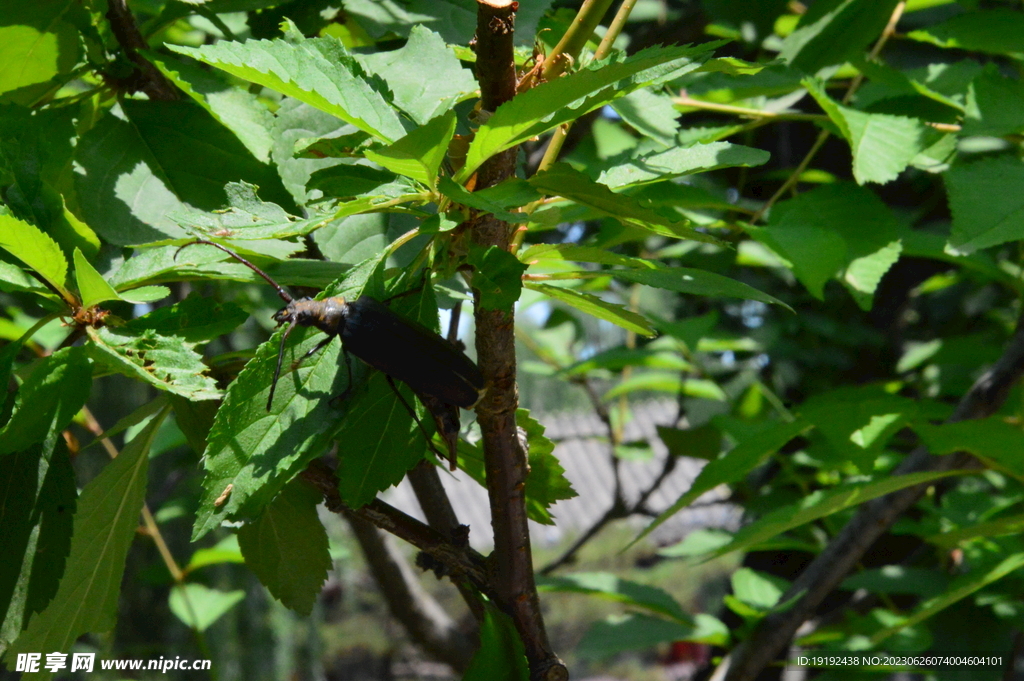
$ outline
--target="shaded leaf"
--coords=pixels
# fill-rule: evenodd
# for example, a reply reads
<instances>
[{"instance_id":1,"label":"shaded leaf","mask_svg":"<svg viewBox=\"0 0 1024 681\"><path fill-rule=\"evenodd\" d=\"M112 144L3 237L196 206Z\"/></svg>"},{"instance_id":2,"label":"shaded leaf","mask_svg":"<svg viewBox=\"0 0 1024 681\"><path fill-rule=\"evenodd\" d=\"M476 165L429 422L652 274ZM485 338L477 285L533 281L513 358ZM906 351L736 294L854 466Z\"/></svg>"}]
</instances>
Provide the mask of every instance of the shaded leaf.
<instances>
[{"instance_id":1,"label":"shaded leaf","mask_svg":"<svg viewBox=\"0 0 1024 681\"><path fill-rule=\"evenodd\" d=\"M720 401L725 401L727 397L723 390L713 381L708 379L686 378L677 373L659 372L634 373L627 379L620 382L604 394L603 399L607 401L616 397L640 391L654 391Z\"/></svg>"},{"instance_id":2,"label":"shaded leaf","mask_svg":"<svg viewBox=\"0 0 1024 681\"><path fill-rule=\"evenodd\" d=\"M902 116L867 113L838 104L828 97L821 83L808 80L805 85L850 145L853 156L853 174L859 184L871 182L884 184L896 179L918 154L929 146L932 140L927 127L919 120Z\"/></svg>"},{"instance_id":3,"label":"shaded leaf","mask_svg":"<svg viewBox=\"0 0 1024 681\"><path fill-rule=\"evenodd\" d=\"M169 609L187 626L199 632L204 631L226 613L245 598L245 592L241 590L226 592L212 589L201 584L178 584L172 588L169 598Z\"/></svg>"},{"instance_id":4,"label":"shaded leaf","mask_svg":"<svg viewBox=\"0 0 1024 681\"><path fill-rule=\"evenodd\" d=\"M398 50L362 55L358 58L367 70L381 77L389 86L394 104L407 113L418 125L423 126L447 111L479 89L472 71L463 67L453 52L439 35L423 25L414 25L404 46Z\"/></svg>"},{"instance_id":5,"label":"shaded leaf","mask_svg":"<svg viewBox=\"0 0 1024 681\"><path fill-rule=\"evenodd\" d=\"M732 483L741 479L749 472L762 464L773 454L795 437L808 431L812 426L804 421L794 421L767 426L751 438L743 441L720 458L711 460L700 472L688 491L663 512L632 541L631 545L648 535L656 528L678 512L691 504L702 495L720 485Z\"/></svg>"},{"instance_id":6,"label":"shaded leaf","mask_svg":"<svg viewBox=\"0 0 1024 681\"><path fill-rule=\"evenodd\" d=\"M965 474L965 471L939 471L890 476L871 482L842 485L827 491L820 490L805 497L799 502L775 509L754 522L741 528L733 537L732 542L710 553L708 559L758 544L789 530L817 519L904 488L927 483L946 477Z\"/></svg>"},{"instance_id":7,"label":"shaded leaf","mask_svg":"<svg viewBox=\"0 0 1024 681\"><path fill-rule=\"evenodd\" d=\"M879 36L897 4L897 0L844 0L837 3L824 3L824 10L813 9L802 18L800 27L785 39L779 56L791 66L808 74L813 74L823 67L845 62L864 52L868 44Z\"/></svg>"},{"instance_id":8,"label":"shaded leaf","mask_svg":"<svg viewBox=\"0 0 1024 681\"><path fill-rule=\"evenodd\" d=\"M68 21L73 4L70 0L42 0L30 4L16 3L5 6L0 26L0 93L12 92L32 85L45 83L57 75L70 72L80 58L81 48L78 33L72 22Z\"/></svg>"},{"instance_id":9,"label":"shaded leaf","mask_svg":"<svg viewBox=\"0 0 1024 681\"><path fill-rule=\"evenodd\" d=\"M610 322L628 330L647 336L655 336L655 331L644 317L627 309L623 306L607 302L592 294L581 292L574 289L533 282L525 282L523 286L544 294L554 299L567 304L585 313Z\"/></svg>"},{"instance_id":10,"label":"shaded leaf","mask_svg":"<svg viewBox=\"0 0 1024 681\"><path fill-rule=\"evenodd\" d=\"M39 443L0 459L0 529L9 558L0 562L0 650L5 649L21 632L31 615L43 610L57 591L70 546L77 491L69 453L63 438L54 438L46 445Z\"/></svg>"},{"instance_id":11,"label":"shaded leaf","mask_svg":"<svg viewBox=\"0 0 1024 681\"><path fill-rule=\"evenodd\" d=\"M906 36L911 39L930 43L941 47L977 51L992 54L1007 54L1024 52L1024 14L1008 7L966 12L953 17L939 24L909 32Z\"/></svg>"},{"instance_id":12,"label":"shaded leaf","mask_svg":"<svg viewBox=\"0 0 1024 681\"><path fill-rule=\"evenodd\" d=\"M239 77L263 85L329 113L386 142L394 142L406 133L395 112L365 78L361 67L336 38L328 36L304 40L298 43L281 40L250 40L243 43L223 41L197 48L168 45L171 50L189 56Z\"/></svg>"},{"instance_id":13,"label":"shaded leaf","mask_svg":"<svg viewBox=\"0 0 1024 681\"><path fill-rule=\"evenodd\" d=\"M476 268L472 281L472 287L480 293L479 304L482 309L512 311L515 302L519 299L522 288L522 275L528 267L509 252L496 246L490 246L485 250L479 247L472 247L467 261Z\"/></svg>"},{"instance_id":14,"label":"shaded leaf","mask_svg":"<svg viewBox=\"0 0 1024 681\"><path fill-rule=\"evenodd\" d=\"M0 213L0 247L24 263L60 291L66 291L67 261L56 242L37 228L10 215Z\"/></svg>"},{"instance_id":15,"label":"shaded leaf","mask_svg":"<svg viewBox=\"0 0 1024 681\"><path fill-rule=\"evenodd\" d=\"M19 652L68 651L83 633L111 631L116 623L117 603L128 550L137 528L146 490L149 448L169 409L164 409L82 490L79 500L67 563L56 594L48 607L30 620L28 627L7 651L6 659L10 664ZM40 678L50 678L53 672L41 672Z\"/></svg>"},{"instance_id":16,"label":"shaded leaf","mask_svg":"<svg viewBox=\"0 0 1024 681\"><path fill-rule=\"evenodd\" d=\"M949 454L961 451L968 452L1017 476L1024 476L1024 459L1020 456L1024 449L1024 431L998 417L991 417L986 419L974 419L936 425L921 423L915 425L914 429L928 446L931 453L937 455Z\"/></svg>"},{"instance_id":17,"label":"shaded leaf","mask_svg":"<svg viewBox=\"0 0 1024 681\"><path fill-rule=\"evenodd\" d=\"M517 409L516 424L526 432L528 451L528 471L524 492L528 517L535 522L548 525L554 525L554 519L550 512L550 507L561 500L571 499L579 495L565 476L564 468L553 454L555 446L545 435L545 427L530 415L529 409Z\"/></svg>"},{"instance_id":18,"label":"shaded leaf","mask_svg":"<svg viewBox=\"0 0 1024 681\"><path fill-rule=\"evenodd\" d=\"M89 396L92 380L92 369L84 349L79 347L61 349L40 361L19 389L14 412L10 420L0 432L0 456L27 449L35 443L45 442L45 449L52 449L54 440L84 405Z\"/></svg>"},{"instance_id":19,"label":"shaded leaf","mask_svg":"<svg viewBox=\"0 0 1024 681\"><path fill-rule=\"evenodd\" d=\"M317 506L322 500L322 495L304 482L296 480L287 484L256 520L246 524L238 531L238 543L247 565L274 596L286 606L304 616L309 615L332 566L326 531L317 514Z\"/></svg>"},{"instance_id":20,"label":"shaded leaf","mask_svg":"<svg viewBox=\"0 0 1024 681\"><path fill-rule=\"evenodd\" d=\"M627 195L614 193L608 186L594 181L565 163L557 163L531 177L528 181L533 187L547 194L564 197L616 219L625 225L635 227L664 236L716 243L718 239L688 227L685 223L671 220L652 209L644 207L635 199Z\"/></svg>"},{"instance_id":21,"label":"shaded leaf","mask_svg":"<svg viewBox=\"0 0 1024 681\"><path fill-rule=\"evenodd\" d=\"M621 652L647 649L662 643L689 641L726 647L730 639L729 629L725 624L711 615L701 613L694 616L694 623L690 625L646 615L613 616L592 626L580 642L577 651L583 658L604 658Z\"/></svg>"},{"instance_id":22,"label":"shaded leaf","mask_svg":"<svg viewBox=\"0 0 1024 681\"><path fill-rule=\"evenodd\" d=\"M899 246L896 220L886 205L873 192L849 183L821 186L790 200L780 202L772 211L767 228L748 227L749 233L788 261L797 277L816 298L823 299L825 282L838 277L852 292L863 296L855 297L862 308L870 308L870 301L881 277L891 264Z\"/></svg>"},{"instance_id":23,"label":"shaded leaf","mask_svg":"<svg viewBox=\"0 0 1024 681\"><path fill-rule=\"evenodd\" d=\"M424 124L390 146L366 151L365 157L391 171L411 178L435 190L438 170L447 152L448 145L455 131L456 117L454 113L449 112Z\"/></svg>"},{"instance_id":24,"label":"shaded leaf","mask_svg":"<svg viewBox=\"0 0 1024 681\"><path fill-rule=\"evenodd\" d=\"M524 646L511 618L488 601L484 605L484 617L480 627L480 647L471 660L463 676L463 681L527 681L530 677Z\"/></svg>"},{"instance_id":25,"label":"shaded leaf","mask_svg":"<svg viewBox=\"0 0 1024 681\"><path fill-rule=\"evenodd\" d=\"M793 311L790 307L781 301L746 284L724 276L703 270L688 268L657 268L655 269L633 269L625 270L619 269L609 272L618 278L636 283L677 292L714 297L727 297L747 299L779 305Z\"/></svg>"},{"instance_id":26,"label":"shaded leaf","mask_svg":"<svg viewBox=\"0 0 1024 681\"><path fill-rule=\"evenodd\" d=\"M687 146L676 146L672 149L646 154L604 171L599 176L598 181L612 188L662 181L678 176L730 167L751 167L765 164L770 158L769 151L723 142L706 143Z\"/></svg>"},{"instance_id":27,"label":"shaded leaf","mask_svg":"<svg viewBox=\"0 0 1024 681\"><path fill-rule=\"evenodd\" d=\"M944 174L952 217L952 230L948 244L962 254L1024 238L1024 162L1011 155L985 158L953 167Z\"/></svg>"},{"instance_id":28,"label":"shaded leaf","mask_svg":"<svg viewBox=\"0 0 1024 681\"><path fill-rule=\"evenodd\" d=\"M965 107L964 120L961 134L967 135L1000 136L1024 132L1024 81L1005 77L1000 74L994 64L990 64L971 84Z\"/></svg>"},{"instance_id":29,"label":"shaded leaf","mask_svg":"<svg viewBox=\"0 0 1024 681\"><path fill-rule=\"evenodd\" d=\"M669 593L658 587L627 580L609 572L591 572L587 573L575 573L562 577L539 577L538 582L539 591L574 592L588 594L651 611L687 625L693 625L693 620Z\"/></svg>"}]
</instances>

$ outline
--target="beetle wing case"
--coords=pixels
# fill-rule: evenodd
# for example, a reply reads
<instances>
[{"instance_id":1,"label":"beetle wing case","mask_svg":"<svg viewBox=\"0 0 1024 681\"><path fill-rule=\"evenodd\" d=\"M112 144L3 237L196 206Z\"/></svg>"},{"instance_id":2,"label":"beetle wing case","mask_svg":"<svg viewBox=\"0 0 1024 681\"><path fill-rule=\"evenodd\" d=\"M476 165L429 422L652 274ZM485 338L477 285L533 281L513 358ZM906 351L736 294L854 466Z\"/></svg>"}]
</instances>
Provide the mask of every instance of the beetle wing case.
<instances>
[{"instance_id":1,"label":"beetle wing case","mask_svg":"<svg viewBox=\"0 0 1024 681\"><path fill-rule=\"evenodd\" d=\"M466 408L472 407L477 401L484 386L484 379L479 369L463 352L434 332L414 321L403 318L375 299L364 296L348 304L341 336L345 349L368 364L409 385L415 391L436 397L444 402Z\"/></svg>"}]
</instances>

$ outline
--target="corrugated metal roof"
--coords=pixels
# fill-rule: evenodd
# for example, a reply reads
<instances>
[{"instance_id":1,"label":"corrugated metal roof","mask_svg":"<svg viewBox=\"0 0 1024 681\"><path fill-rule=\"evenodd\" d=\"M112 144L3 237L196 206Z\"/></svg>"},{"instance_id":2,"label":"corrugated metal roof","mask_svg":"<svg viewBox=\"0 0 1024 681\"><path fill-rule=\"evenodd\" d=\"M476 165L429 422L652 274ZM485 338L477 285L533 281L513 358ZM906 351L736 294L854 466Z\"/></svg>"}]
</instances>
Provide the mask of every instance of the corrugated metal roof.
<instances>
[{"instance_id":1,"label":"corrugated metal roof","mask_svg":"<svg viewBox=\"0 0 1024 681\"><path fill-rule=\"evenodd\" d=\"M567 477L580 496L559 502L551 509L557 523L555 527L531 524L534 542L552 543L584 531L605 514L613 499L614 476L605 427L595 413L533 414L546 428L546 435L557 444L554 453L565 469ZM619 472L623 493L629 502L635 501L660 473L668 451L657 436L657 426L676 426L677 403L670 400L659 400L631 406L632 417L623 430L625 442L647 441L654 453L647 461L619 460ZM651 535L657 543L672 543L695 529L709 527L735 528L739 524L740 510L724 501L724 490L712 490L698 499L694 505L677 513ZM470 541L477 548L484 549L490 546L490 512L486 491L458 470L453 475L442 474L442 480L461 522L471 526ZM701 460L683 457L648 500L648 509L659 514L687 491L705 462ZM405 482L382 495L388 502L418 518L423 518L409 482ZM626 521L641 529L651 521L645 517L634 517Z\"/></svg>"}]
</instances>

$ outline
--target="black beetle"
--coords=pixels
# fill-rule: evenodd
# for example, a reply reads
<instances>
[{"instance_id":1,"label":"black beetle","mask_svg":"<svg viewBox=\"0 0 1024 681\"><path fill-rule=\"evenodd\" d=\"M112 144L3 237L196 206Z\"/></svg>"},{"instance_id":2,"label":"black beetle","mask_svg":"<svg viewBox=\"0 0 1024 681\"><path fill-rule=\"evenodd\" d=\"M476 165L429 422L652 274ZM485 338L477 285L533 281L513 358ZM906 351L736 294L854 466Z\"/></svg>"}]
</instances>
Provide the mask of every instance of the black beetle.
<instances>
[{"instance_id":1,"label":"black beetle","mask_svg":"<svg viewBox=\"0 0 1024 681\"><path fill-rule=\"evenodd\" d=\"M305 298L297 300L258 267L222 245L208 240L195 240L181 247L199 244L214 246L250 268L273 286L286 305L273 316L276 322L289 325L282 337L278 359L267 407L269 412L282 367L283 351L286 339L296 325L314 326L329 335L301 358L309 357L324 347L337 335L341 338L351 385L351 367L348 352L394 379L405 382L418 394L435 398L442 403L469 409L476 405L483 393L485 383L479 368L454 344L418 323L399 316L379 301L364 295L352 303L339 296L320 300Z\"/></svg>"}]
</instances>

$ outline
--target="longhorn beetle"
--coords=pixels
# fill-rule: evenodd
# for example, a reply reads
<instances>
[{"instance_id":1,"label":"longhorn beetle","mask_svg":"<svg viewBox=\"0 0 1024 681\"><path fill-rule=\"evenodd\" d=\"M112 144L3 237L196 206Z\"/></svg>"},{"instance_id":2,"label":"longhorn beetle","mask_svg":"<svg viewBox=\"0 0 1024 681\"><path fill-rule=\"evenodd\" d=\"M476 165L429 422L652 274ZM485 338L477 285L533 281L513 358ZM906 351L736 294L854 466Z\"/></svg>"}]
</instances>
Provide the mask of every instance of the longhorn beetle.
<instances>
[{"instance_id":1,"label":"longhorn beetle","mask_svg":"<svg viewBox=\"0 0 1024 681\"><path fill-rule=\"evenodd\" d=\"M267 405L269 412L281 372L285 342L296 325L317 327L328 335L301 358L300 362L325 347L336 336L340 336L351 385L352 370L349 353L384 373L394 389L393 378L402 381L420 395L435 398L441 403L469 409L476 405L483 393L485 382L478 366L452 343L418 323L399 316L379 301L364 295L350 303L340 296L319 300L309 298L295 299L281 286L254 264L222 245L208 240L195 240L182 246L178 251L188 246L199 244L214 246L248 267L270 284L287 305L273 316L278 325L289 324L281 339L275 372ZM396 394L423 429L412 409L396 389Z\"/></svg>"}]
</instances>

